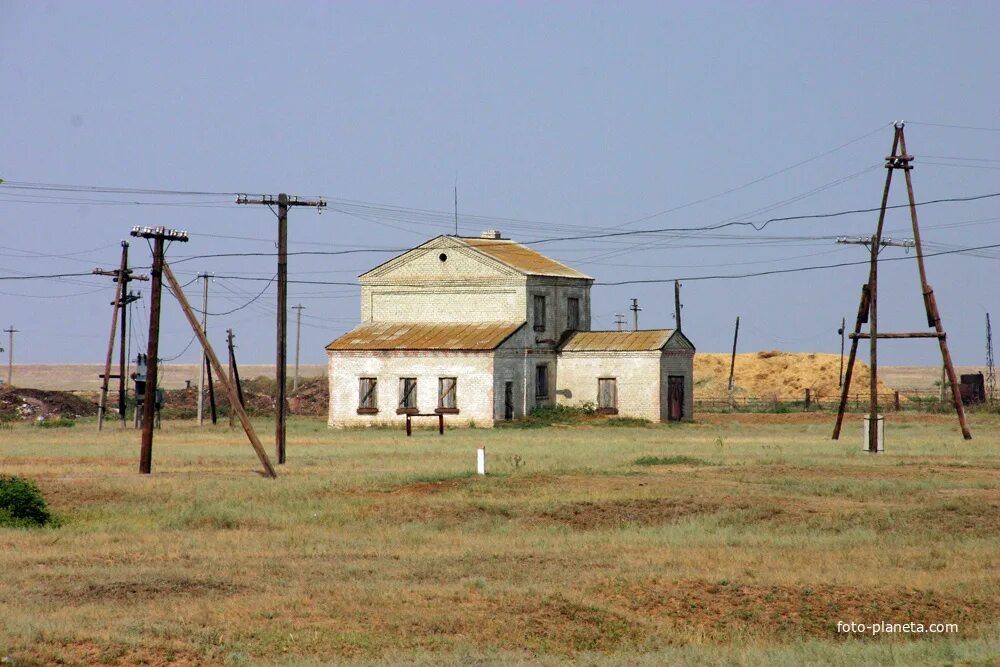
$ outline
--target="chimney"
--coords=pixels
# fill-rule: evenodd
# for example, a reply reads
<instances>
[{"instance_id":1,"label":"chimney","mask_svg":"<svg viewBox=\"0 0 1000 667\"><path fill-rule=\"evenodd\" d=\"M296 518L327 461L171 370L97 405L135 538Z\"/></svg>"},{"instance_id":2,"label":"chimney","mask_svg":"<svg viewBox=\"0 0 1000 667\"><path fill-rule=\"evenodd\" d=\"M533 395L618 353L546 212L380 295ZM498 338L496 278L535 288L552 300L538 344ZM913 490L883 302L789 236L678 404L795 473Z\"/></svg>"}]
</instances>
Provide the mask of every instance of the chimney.
<instances>
[{"instance_id":1,"label":"chimney","mask_svg":"<svg viewBox=\"0 0 1000 667\"><path fill-rule=\"evenodd\" d=\"M486 239L502 239L501 231L496 229L487 229L482 232L480 237Z\"/></svg>"}]
</instances>

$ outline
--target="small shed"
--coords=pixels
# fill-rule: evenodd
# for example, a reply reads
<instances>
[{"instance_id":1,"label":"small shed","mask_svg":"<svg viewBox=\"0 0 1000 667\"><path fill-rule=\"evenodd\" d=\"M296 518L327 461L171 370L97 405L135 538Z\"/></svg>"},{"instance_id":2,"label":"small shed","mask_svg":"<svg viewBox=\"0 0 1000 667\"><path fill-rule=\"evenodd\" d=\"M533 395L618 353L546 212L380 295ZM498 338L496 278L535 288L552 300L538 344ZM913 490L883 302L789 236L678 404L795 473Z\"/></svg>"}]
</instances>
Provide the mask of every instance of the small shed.
<instances>
[{"instance_id":1,"label":"small shed","mask_svg":"<svg viewBox=\"0 0 1000 667\"><path fill-rule=\"evenodd\" d=\"M680 331L668 329L630 331L581 331L570 334L559 347L559 371L556 397L557 403L574 406L592 403L601 413L659 421L692 420L693 411L693 366L694 346Z\"/></svg>"}]
</instances>

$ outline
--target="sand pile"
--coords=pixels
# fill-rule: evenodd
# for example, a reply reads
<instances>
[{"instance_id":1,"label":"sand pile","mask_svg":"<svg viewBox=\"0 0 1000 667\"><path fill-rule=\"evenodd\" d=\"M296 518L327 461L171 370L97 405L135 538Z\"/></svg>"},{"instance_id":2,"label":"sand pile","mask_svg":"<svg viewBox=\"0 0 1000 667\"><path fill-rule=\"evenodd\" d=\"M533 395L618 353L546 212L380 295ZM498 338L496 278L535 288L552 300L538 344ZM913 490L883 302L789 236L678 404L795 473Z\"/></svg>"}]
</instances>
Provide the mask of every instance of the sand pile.
<instances>
[{"instance_id":1,"label":"sand pile","mask_svg":"<svg viewBox=\"0 0 1000 667\"><path fill-rule=\"evenodd\" d=\"M836 401L839 397L840 354L802 353L789 353L776 351L736 354L734 379L735 387L734 396L788 401L803 400L806 387L810 389L813 401ZM726 399L731 356L725 353L696 353L694 360L695 400ZM855 362L850 394L868 396L870 377L868 366L859 360ZM879 392L892 395L893 389L879 381Z\"/></svg>"}]
</instances>

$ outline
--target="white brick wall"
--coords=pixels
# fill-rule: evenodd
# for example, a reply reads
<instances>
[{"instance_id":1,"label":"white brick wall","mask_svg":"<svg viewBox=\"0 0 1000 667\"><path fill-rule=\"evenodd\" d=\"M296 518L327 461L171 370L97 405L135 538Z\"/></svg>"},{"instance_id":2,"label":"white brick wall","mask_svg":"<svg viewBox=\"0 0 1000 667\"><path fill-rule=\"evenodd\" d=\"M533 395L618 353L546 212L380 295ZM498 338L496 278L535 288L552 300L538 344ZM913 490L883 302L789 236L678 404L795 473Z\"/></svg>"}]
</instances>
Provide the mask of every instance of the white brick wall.
<instances>
[{"instance_id":1,"label":"white brick wall","mask_svg":"<svg viewBox=\"0 0 1000 667\"><path fill-rule=\"evenodd\" d=\"M474 353L452 352L358 352L328 351L330 388L329 425L335 427L358 426L393 423L402 425L406 416L396 414L399 400L398 380L402 377L417 377L417 408L423 413L432 413L438 407L438 377L457 377L457 405L460 414L445 414L446 424L465 425L472 423L483 426L492 426L494 399L492 352ZM377 403L378 413L374 415L359 415L359 377L378 377ZM436 423L431 420L419 420L415 423L421 426L423 421Z\"/></svg>"},{"instance_id":2,"label":"white brick wall","mask_svg":"<svg viewBox=\"0 0 1000 667\"><path fill-rule=\"evenodd\" d=\"M615 378L618 392L618 416L643 418L655 422L661 419L660 362L661 353L657 351L647 352L563 352L559 359L559 382L557 390L557 400L559 404L577 406L587 403L597 406L598 378Z\"/></svg>"}]
</instances>

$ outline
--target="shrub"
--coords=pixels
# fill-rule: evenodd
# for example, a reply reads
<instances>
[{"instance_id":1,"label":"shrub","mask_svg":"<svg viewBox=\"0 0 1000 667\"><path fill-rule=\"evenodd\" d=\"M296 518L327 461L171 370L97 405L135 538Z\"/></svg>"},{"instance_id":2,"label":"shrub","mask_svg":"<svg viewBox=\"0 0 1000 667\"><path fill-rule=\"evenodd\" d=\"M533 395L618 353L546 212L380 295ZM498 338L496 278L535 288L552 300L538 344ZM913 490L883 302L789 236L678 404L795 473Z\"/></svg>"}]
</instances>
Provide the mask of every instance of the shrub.
<instances>
[{"instance_id":1,"label":"shrub","mask_svg":"<svg viewBox=\"0 0 1000 667\"><path fill-rule=\"evenodd\" d=\"M0 476L0 526L17 527L28 527L45 525L50 522L53 518L37 485L33 481L13 476Z\"/></svg>"}]
</instances>

